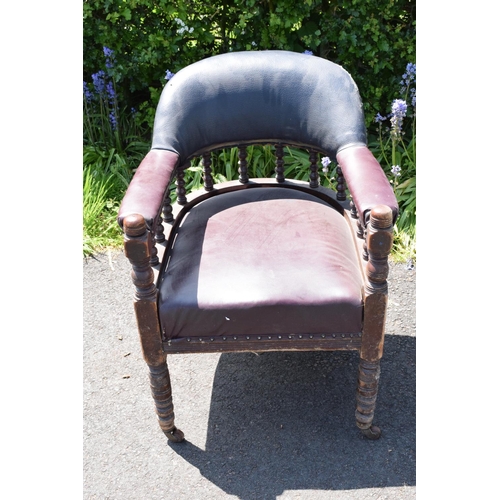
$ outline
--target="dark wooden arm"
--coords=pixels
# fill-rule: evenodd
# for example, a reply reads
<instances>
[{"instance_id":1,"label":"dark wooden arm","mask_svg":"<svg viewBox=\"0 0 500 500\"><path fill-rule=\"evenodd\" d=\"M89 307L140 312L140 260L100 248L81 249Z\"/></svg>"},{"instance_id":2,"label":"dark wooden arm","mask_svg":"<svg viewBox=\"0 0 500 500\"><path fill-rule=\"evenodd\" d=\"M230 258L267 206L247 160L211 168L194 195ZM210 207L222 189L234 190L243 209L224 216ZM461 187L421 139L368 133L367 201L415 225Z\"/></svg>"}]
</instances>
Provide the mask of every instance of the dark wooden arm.
<instances>
[{"instance_id":1,"label":"dark wooden arm","mask_svg":"<svg viewBox=\"0 0 500 500\"><path fill-rule=\"evenodd\" d=\"M154 229L162 207L165 193L177 165L178 159L178 155L170 151L152 149L144 158L138 168L128 188L120 207L118 218L118 222L123 229L124 220L128 215L139 214L143 217L149 231Z\"/></svg>"},{"instance_id":2,"label":"dark wooden arm","mask_svg":"<svg viewBox=\"0 0 500 500\"><path fill-rule=\"evenodd\" d=\"M385 205L389 207L392 213L392 222L394 223L398 214L398 204L393 189L380 165L369 149L365 146L353 146L339 151L337 154L337 159L361 220L362 226L367 225L371 209L378 205Z\"/></svg>"}]
</instances>

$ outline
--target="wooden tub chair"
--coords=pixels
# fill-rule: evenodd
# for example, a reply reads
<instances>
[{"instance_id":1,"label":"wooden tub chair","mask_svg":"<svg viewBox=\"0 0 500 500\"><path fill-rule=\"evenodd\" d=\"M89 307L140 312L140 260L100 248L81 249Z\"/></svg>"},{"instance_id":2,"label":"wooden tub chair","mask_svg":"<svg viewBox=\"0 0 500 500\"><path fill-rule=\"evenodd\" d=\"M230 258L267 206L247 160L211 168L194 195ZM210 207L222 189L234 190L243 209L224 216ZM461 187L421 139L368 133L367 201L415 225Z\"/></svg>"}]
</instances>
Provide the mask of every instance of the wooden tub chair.
<instances>
[{"instance_id":1,"label":"wooden tub chair","mask_svg":"<svg viewBox=\"0 0 500 500\"><path fill-rule=\"evenodd\" d=\"M136 290L134 304L144 359L149 366L151 388L161 429L171 441L182 442L184 435L175 425L170 380L166 359L168 354L191 353L335 350L358 350L360 355L355 416L357 426L367 438L377 439L381 432L373 422L383 344L387 297L388 258L392 243L392 227L398 213L397 202L384 172L366 145L366 132L362 105L355 82L342 67L319 57L284 51L255 51L223 54L205 59L180 70L165 86L155 116L152 147L139 166L121 204L118 220L124 232L125 253L130 262ZM248 178L247 146L272 144L276 159L275 178ZM239 179L217 184L212 177L211 152L228 147L238 147ZM284 152L288 146L309 151L310 169L309 182L284 179ZM184 174L194 157L202 160L204 189L186 196ZM322 156L337 161L336 191L320 185L318 171ZM176 180L177 203L170 203L170 186Z\"/></svg>"}]
</instances>

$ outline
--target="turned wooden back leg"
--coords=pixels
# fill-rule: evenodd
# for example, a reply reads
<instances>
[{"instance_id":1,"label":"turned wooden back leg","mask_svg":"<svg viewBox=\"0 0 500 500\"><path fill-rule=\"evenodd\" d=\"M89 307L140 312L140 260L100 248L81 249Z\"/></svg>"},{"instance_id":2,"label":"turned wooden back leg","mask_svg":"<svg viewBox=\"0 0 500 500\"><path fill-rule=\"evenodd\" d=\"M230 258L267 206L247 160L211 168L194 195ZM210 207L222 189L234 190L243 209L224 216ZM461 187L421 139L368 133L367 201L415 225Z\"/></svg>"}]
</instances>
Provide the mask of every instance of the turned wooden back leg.
<instances>
[{"instance_id":1,"label":"turned wooden back leg","mask_svg":"<svg viewBox=\"0 0 500 500\"><path fill-rule=\"evenodd\" d=\"M392 210L386 206L377 206L372 209L368 226L366 232L366 246L368 257L368 261L366 269L367 277L365 289L365 321L363 330L359 369L357 396L356 423L366 437L373 439L380 437L381 431L378 427L372 425L377 395L380 372L380 359L383 353L383 345L388 291L387 280L389 268L388 261L393 239Z\"/></svg>"}]
</instances>

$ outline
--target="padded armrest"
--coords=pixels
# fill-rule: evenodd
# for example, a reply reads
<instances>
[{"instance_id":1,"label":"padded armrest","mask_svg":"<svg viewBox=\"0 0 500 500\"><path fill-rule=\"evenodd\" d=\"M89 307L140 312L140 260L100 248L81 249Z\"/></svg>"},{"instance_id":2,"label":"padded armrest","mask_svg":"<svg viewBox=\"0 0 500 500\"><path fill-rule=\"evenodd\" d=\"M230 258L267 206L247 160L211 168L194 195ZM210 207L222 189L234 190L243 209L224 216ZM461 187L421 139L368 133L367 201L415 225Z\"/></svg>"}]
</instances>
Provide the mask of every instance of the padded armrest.
<instances>
[{"instance_id":1,"label":"padded armrest","mask_svg":"<svg viewBox=\"0 0 500 500\"><path fill-rule=\"evenodd\" d=\"M399 210L398 204L393 189L380 165L369 149L365 146L352 146L338 152L336 158L341 168L344 177L359 214L362 215L362 222L366 226L368 216L372 208L377 205L387 205L393 212L393 224L397 217Z\"/></svg>"},{"instance_id":2,"label":"padded armrest","mask_svg":"<svg viewBox=\"0 0 500 500\"><path fill-rule=\"evenodd\" d=\"M156 150L152 149L144 158L140 164L128 188L121 204L118 216L118 223L123 229L123 221L126 216L133 214L138 214L143 216L149 229L153 228L160 211L162 207L165 191L171 179L179 158L177 154L173 152L165 150Z\"/></svg>"}]
</instances>

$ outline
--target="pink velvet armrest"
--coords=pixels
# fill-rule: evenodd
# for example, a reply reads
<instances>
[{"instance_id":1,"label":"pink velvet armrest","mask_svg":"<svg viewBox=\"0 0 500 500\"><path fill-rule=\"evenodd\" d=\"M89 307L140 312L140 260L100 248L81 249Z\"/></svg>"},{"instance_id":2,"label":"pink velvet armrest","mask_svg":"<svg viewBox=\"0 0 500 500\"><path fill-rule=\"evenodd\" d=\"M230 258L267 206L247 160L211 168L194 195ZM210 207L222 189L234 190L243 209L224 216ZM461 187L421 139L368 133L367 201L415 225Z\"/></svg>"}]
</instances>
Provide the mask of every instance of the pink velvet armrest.
<instances>
[{"instance_id":1,"label":"pink velvet armrest","mask_svg":"<svg viewBox=\"0 0 500 500\"><path fill-rule=\"evenodd\" d=\"M175 170L178 160L178 155L173 152L165 150L151 150L144 158L138 168L129 186L121 204L118 216L118 222L123 228L123 219L129 215L136 214L143 216L149 228L153 228L156 219L162 207L165 192Z\"/></svg>"},{"instance_id":2,"label":"pink velvet armrest","mask_svg":"<svg viewBox=\"0 0 500 500\"><path fill-rule=\"evenodd\" d=\"M397 201L393 189L380 165L369 149L365 146L354 146L339 151L337 154L337 160L341 169L354 202L364 224L367 222L367 217L372 208L378 205L386 205L393 211L393 222L395 222L399 211Z\"/></svg>"}]
</instances>

